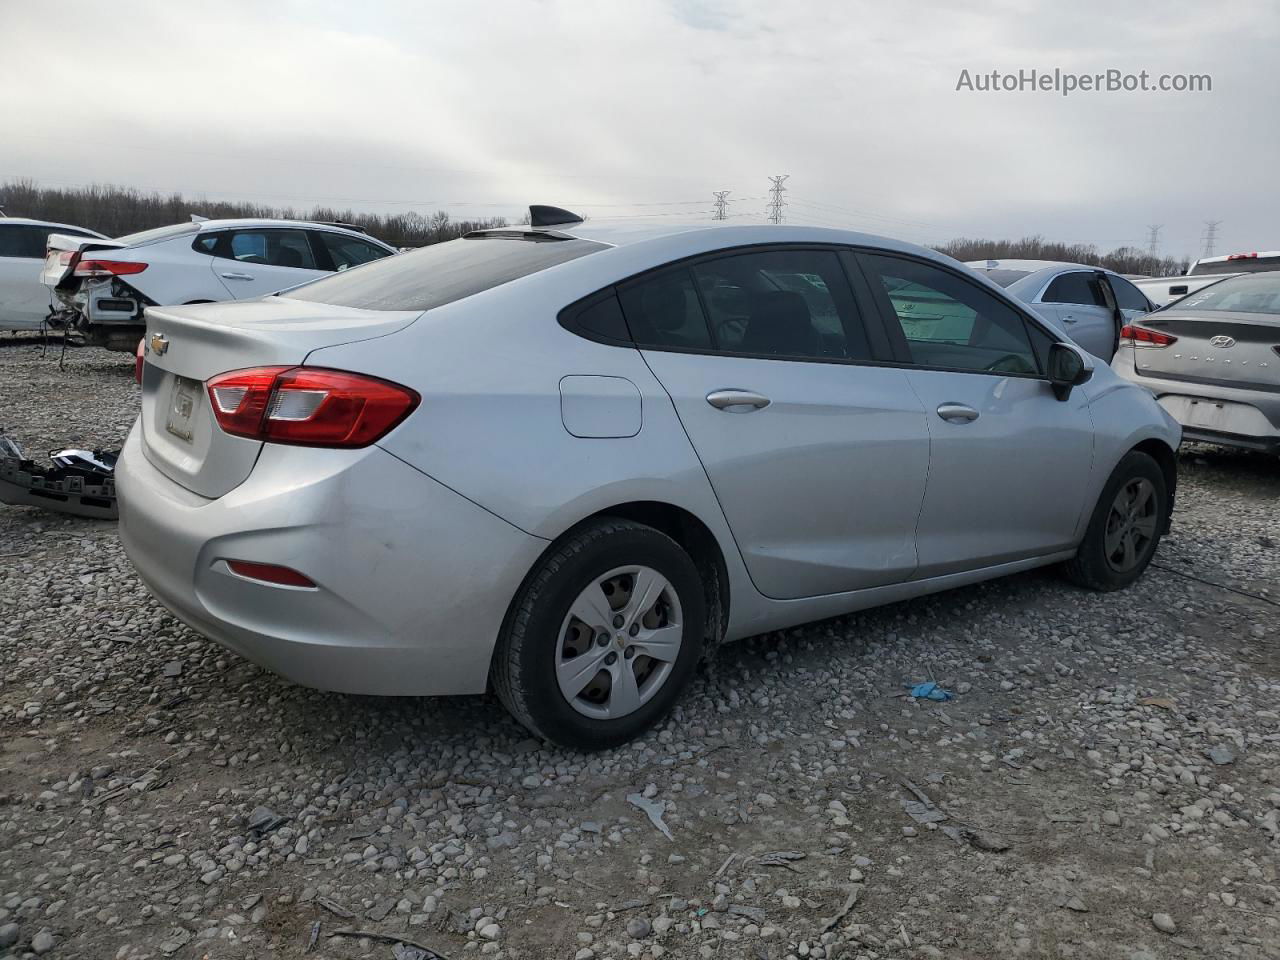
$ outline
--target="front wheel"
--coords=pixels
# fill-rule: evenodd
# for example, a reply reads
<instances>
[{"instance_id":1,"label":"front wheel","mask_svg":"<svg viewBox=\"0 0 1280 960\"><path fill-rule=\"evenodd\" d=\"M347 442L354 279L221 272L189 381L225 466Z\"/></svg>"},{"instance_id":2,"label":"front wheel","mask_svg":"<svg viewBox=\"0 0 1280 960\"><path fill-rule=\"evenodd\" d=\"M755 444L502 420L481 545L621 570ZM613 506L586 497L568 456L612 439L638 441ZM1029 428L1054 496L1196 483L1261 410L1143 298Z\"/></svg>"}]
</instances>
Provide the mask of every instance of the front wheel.
<instances>
[{"instance_id":1,"label":"front wheel","mask_svg":"<svg viewBox=\"0 0 1280 960\"><path fill-rule=\"evenodd\" d=\"M493 688L512 715L534 734L569 747L593 750L621 745L654 725L669 711L693 675L701 652L706 617L702 583L692 559L676 542L658 530L626 520L605 518L575 529L544 558L523 585L506 620L492 667Z\"/></svg>"},{"instance_id":2,"label":"front wheel","mask_svg":"<svg viewBox=\"0 0 1280 960\"><path fill-rule=\"evenodd\" d=\"M1082 586L1099 591L1110 591L1124 588L1138 579L1149 564L1168 522L1167 487L1163 472L1153 458L1139 451L1132 451L1120 461L1102 492L1077 555L1063 565L1068 579Z\"/></svg>"}]
</instances>

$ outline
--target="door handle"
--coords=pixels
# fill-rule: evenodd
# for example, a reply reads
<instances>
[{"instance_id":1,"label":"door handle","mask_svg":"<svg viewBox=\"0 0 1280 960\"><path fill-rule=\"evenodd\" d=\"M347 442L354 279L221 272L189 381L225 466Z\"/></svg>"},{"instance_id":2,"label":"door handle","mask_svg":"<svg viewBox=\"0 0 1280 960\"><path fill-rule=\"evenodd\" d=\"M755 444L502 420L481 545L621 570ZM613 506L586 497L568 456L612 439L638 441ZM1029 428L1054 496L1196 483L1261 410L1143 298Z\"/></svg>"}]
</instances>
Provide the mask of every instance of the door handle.
<instances>
[{"instance_id":1,"label":"door handle","mask_svg":"<svg viewBox=\"0 0 1280 960\"><path fill-rule=\"evenodd\" d=\"M936 412L943 420L952 423L966 423L975 420L979 417L978 411L968 405L952 402L940 404Z\"/></svg>"},{"instance_id":2,"label":"door handle","mask_svg":"<svg viewBox=\"0 0 1280 960\"><path fill-rule=\"evenodd\" d=\"M1074 323L1079 322L1073 316L1069 315L1064 315L1062 318L1064 322L1069 323Z\"/></svg>"},{"instance_id":3,"label":"door handle","mask_svg":"<svg viewBox=\"0 0 1280 960\"><path fill-rule=\"evenodd\" d=\"M730 412L749 412L766 407L770 404L769 398L754 392L737 389L723 389L709 392L706 397L707 402L717 409L726 410Z\"/></svg>"},{"instance_id":4,"label":"door handle","mask_svg":"<svg viewBox=\"0 0 1280 960\"><path fill-rule=\"evenodd\" d=\"M232 280L249 281L255 279L252 275L234 272L224 272L219 275L225 279Z\"/></svg>"}]
</instances>

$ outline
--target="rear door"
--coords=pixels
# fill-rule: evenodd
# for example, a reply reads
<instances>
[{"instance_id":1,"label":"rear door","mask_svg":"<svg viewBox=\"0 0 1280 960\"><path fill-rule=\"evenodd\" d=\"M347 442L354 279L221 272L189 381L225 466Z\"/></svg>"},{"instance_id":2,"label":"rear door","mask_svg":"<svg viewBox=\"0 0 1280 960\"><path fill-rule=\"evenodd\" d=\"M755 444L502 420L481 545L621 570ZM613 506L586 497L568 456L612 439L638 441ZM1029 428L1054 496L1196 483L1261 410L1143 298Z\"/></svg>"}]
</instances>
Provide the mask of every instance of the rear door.
<instances>
[{"instance_id":1,"label":"rear door","mask_svg":"<svg viewBox=\"0 0 1280 960\"><path fill-rule=\"evenodd\" d=\"M203 234L195 241L194 251L213 257L209 265L230 296L236 299L250 299L267 295L325 276L326 272L318 262L306 229L277 227L222 230Z\"/></svg>"},{"instance_id":2,"label":"rear door","mask_svg":"<svg viewBox=\"0 0 1280 960\"><path fill-rule=\"evenodd\" d=\"M1114 354L1119 332L1114 309L1109 303L1109 292L1103 288L1103 275L1097 271L1069 271L1058 275L1049 283L1039 298L1040 304L1055 315L1068 336L1087 351L1109 363Z\"/></svg>"},{"instance_id":3,"label":"rear door","mask_svg":"<svg viewBox=\"0 0 1280 960\"><path fill-rule=\"evenodd\" d=\"M888 341L871 305L854 294L838 251L780 246L703 258L647 275L620 287L619 298L632 334L648 364L668 392L717 495L755 586L767 597L787 599L843 592L908 580L916 566L914 535L928 469L928 436L923 409L908 384L905 370L875 363L888 357Z\"/></svg>"},{"instance_id":4,"label":"rear door","mask_svg":"<svg viewBox=\"0 0 1280 960\"><path fill-rule=\"evenodd\" d=\"M1045 555L1070 547L1075 541L1092 466L1093 430L1085 392L1076 389L1067 402L1058 401L1042 372L1052 335L969 278L933 263L894 255L862 254L858 257L888 324L898 358L907 366L909 382L924 406L931 445L928 482L917 530L918 579Z\"/></svg>"},{"instance_id":5,"label":"rear door","mask_svg":"<svg viewBox=\"0 0 1280 960\"><path fill-rule=\"evenodd\" d=\"M38 328L42 320L49 313L50 298L49 290L40 283L40 272L48 229L26 224L6 224L0 220L0 330L22 330Z\"/></svg>"}]
</instances>

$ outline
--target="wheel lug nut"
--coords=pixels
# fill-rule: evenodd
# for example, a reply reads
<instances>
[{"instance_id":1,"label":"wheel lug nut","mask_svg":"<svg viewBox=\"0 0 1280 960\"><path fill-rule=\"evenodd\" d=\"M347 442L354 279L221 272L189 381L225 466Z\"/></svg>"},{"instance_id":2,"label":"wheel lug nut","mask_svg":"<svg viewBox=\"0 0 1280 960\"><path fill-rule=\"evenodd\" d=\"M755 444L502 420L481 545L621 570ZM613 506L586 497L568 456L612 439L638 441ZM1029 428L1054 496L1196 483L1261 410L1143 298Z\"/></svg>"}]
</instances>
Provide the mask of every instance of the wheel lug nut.
<instances>
[{"instance_id":1,"label":"wheel lug nut","mask_svg":"<svg viewBox=\"0 0 1280 960\"><path fill-rule=\"evenodd\" d=\"M608 633L603 632L597 635L596 640L598 646L603 647L608 645L610 637Z\"/></svg>"},{"instance_id":2,"label":"wheel lug nut","mask_svg":"<svg viewBox=\"0 0 1280 960\"><path fill-rule=\"evenodd\" d=\"M605 663L608 665L613 665L617 661L617 656L616 652L610 652L605 659Z\"/></svg>"},{"instance_id":3,"label":"wheel lug nut","mask_svg":"<svg viewBox=\"0 0 1280 960\"><path fill-rule=\"evenodd\" d=\"M620 615L616 615L613 620L613 626L616 628L621 628L625 622L623 617Z\"/></svg>"},{"instance_id":4,"label":"wheel lug nut","mask_svg":"<svg viewBox=\"0 0 1280 960\"><path fill-rule=\"evenodd\" d=\"M635 647L628 646L624 651L624 655L627 660L630 660L634 658L636 652Z\"/></svg>"},{"instance_id":5,"label":"wheel lug nut","mask_svg":"<svg viewBox=\"0 0 1280 960\"><path fill-rule=\"evenodd\" d=\"M638 623L633 623L629 629L630 636L634 637L638 635L640 628Z\"/></svg>"}]
</instances>

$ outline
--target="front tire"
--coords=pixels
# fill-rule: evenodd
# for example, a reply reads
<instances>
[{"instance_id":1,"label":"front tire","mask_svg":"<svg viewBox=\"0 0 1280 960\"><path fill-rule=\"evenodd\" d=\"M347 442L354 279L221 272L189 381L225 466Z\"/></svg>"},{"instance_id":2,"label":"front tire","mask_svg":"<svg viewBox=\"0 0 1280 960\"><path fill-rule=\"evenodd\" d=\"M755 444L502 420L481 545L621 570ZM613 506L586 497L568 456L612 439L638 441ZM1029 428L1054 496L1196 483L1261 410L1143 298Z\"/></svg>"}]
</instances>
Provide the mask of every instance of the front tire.
<instances>
[{"instance_id":1,"label":"front tire","mask_svg":"<svg viewBox=\"0 0 1280 960\"><path fill-rule=\"evenodd\" d=\"M598 750L622 745L651 727L667 714L691 679L701 654L705 620L703 585L692 559L676 542L656 529L622 519L603 518L573 530L540 561L521 587L504 624L490 675L495 691L512 715L535 735L571 748Z\"/></svg>"},{"instance_id":2,"label":"front tire","mask_svg":"<svg viewBox=\"0 0 1280 960\"><path fill-rule=\"evenodd\" d=\"M1131 451L1118 464L1100 496L1077 555L1063 565L1065 576L1080 586L1099 591L1113 591L1129 586L1141 576L1150 562L1168 522L1167 486L1163 472L1152 457L1139 451Z\"/></svg>"}]
</instances>

